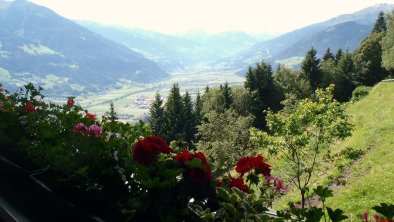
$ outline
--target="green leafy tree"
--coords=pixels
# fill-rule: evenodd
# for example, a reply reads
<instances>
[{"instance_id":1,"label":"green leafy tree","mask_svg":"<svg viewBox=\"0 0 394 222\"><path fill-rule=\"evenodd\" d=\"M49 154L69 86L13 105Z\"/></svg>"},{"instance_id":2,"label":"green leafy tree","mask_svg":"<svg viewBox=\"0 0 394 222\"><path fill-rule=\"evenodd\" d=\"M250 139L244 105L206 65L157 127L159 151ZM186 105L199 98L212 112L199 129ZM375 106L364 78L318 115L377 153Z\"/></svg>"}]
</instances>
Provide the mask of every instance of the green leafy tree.
<instances>
[{"instance_id":1,"label":"green leafy tree","mask_svg":"<svg viewBox=\"0 0 394 222\"><path fill-rule=\"evenodd\" d=\"M287 164L285 165L287 177L295 186L300 192L302 207L305 207L305 196L311 183L313 175L318 171L322 170L319 166L319 161L322 161L322 153L328 151L331 144L336 140L343 139L351 135L352 126L348 121L348 116L340 103L333 99L332 95L333 87L329 87L325 90L318 89L316 92L316 99L312 100L308 98L302 100L291 109L285 109L278 113L268 112L267 116L268 126L273 135L272 137L262 133L264 139L270 142L271 146L270 150L281 154L284 158Z\"/></svg>"},{"instance_id":2,"label":"green leafy tree","mask_svg":"<svg viewBox=\"0 0 394 222\"><path fill-rule=\"evenodd\" d=\"M278 67L274 75L274 77L276 81L283 90L285 94L291 94L295 95L299 98L303 98L307 97L311 94L311 90L309 84L306 80L301 78L300 73L299 71L294 70L284 67Z\"/></svg>"},{"instance_id":3,"label":"green leafy tree","mask_svg":"<svg viewBox=\"0 0 394 222\"><path fill-rule=\"evenodd\" d=\"M211 111L214 111L218 113L222 113L225 112L226 108L225 107L225 99L223 94L223 90L219 88L211 88L208 92L204 93L203 97L203 101L202 108L203 114L207 113Z\"/></svg>"},{"instance_id":4,"label":"green leafy tree","mask_svg":"<svg viewBox=\"0 0 394 222\"><path fill-rule=\"evenodd\" d=\"M248 92L244 87L240 86L235 86L231 88L232 90L233 100L232 107L231 107L238 115L242 116L246 116L250 115L249 110L249 104L251 104L249 100L250 98L248 94Z\"/></svg>"},{"instance_id":5,"label":"green leafy tree","mask_svg":"<svg viewBox=\"0 0 394 222\"><path fill-rule=\"evenodd\" d=\"M248 91L250 98L251 104L248 105L250 109L249 112L253 114L255 118L253 125L258 128L262 129L266 128L265 114L264 111L265 110L271 109L276 111L280 109L281 107L280 103L284 97L284 94L282 90L273 78L273 74L271 66L263 61L252 68L250 66L246 74L246 79L244 85Z\"/></svg>"},{"instance_id":6,"label":"green leafy tree","mask_svg":"<svg viewBox=\"0 0 394 222\"><path fill-rule=\"evenodd\" d=\"M382 32L386 32L387 30L387 26L385 14L381 11L379 14L377 19L374 25L373 32L379 33Z\"/></svg>"},{"instance_id":7,"label":"green leafy tree","mask_svg":"<svg viewBox=\"0 0 394 222\"><path fill-rule=\"evenodd\" d=\"M164 112L163 101L159 93L156 93L155 98L153 102L150 107L148 119L149 125L151 129L153 135L162 136L164 136L165 129L164 118Z\"/></svg>"},{"instance_id":8,"label":"green leafy tree","mask_svg":"<svg viewBox=\"0 0 394 222\"><path fill-rule=\"evenodd\" d=\"M386 34L382 39L381 43L382 47L382 59L383 65L386 69L391 71L391 75L393 75L394 77L394 10L389 14L387 15L387 19L388 25Z\"/></svg>"},{"instance_id":9,"label":"green leafy tree","mask_svg":"<svg viewBox=\"0 0 394 222\"><path fill-rule=\"evenodd\" d=\"M380 43L385 34L384 32L379 33L373 32L365 39L361 43L360 47L356 50L354 55L355 61L355 65L357 70L356 79L359 85L363 85L372 86L386 77L386 73L382 65L382 47Z\"/></svg>"},{"instance_id":10,"label":"green leafy tree","mask_svg":"<svg viewBox=\"0 0 394 222\"><path fill-rule=\"evenodd\" d=\"M219 113L212 111L205 114L205 117L207 121L198 126L198 131L201 138L197 145L197 148L205 153L208 158L212 161L214 167L213 172L217 175L221 175L225 172L229 171L235 164L239 157L247 155L251 153L253 147L250 141L250 136L249 129L252 125L252 117L244 117L237 115L231 108L225 112Z\"/></svg>"},{"instance_id":11,"label":"green leafy tree","mask_svg":"<svg viewBox=\"0 0 394 222\"><path fill-rule=\"evenodd\" d=\"M176 140L183 140L184 118L184 105L180 94L180 90L178 84L174 84L170 91L165 105L164 114L164 120L165 128L164 135L168 142Z\"/></svg>"},{"instance_id":12,"label":"green leafy tree","mask_svg":"<svg viewBox=\"0 0 394 222\"><path fill-rule=\"evenodd\" d=\"M320 58L319 60L316 56L317 53L316 50L312 47L306 54L304 59L301 65L301 77L306 80L309 81L310 86L312 90L316 90L318 88L317 87L321 86L322 80L322 75L320 67Z\"/></svg>"},{"instance_id":13,"label":"green leafy tree","mask_svg":"<svg viewBox=\"0 0 394 222\"><path fill-rule=\"evenodd\" d=\"M321 64L322 80L321 87L327 87L331 84L334 83L334 79L337 74L338 70L337 69L337 62L333 59L329 58L331 59L325 60L323 60Z\"/></svg>"}]
</instances>

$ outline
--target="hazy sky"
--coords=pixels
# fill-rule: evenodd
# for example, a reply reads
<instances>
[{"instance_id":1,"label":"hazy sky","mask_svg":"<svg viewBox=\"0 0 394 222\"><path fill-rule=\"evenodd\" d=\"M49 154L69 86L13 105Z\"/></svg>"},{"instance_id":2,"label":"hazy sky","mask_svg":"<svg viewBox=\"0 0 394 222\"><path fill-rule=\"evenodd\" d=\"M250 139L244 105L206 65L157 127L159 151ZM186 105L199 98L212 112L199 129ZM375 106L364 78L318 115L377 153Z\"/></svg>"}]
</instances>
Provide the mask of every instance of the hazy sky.
<instances>
[{"instance_id":1,"label":"hazy sky","mask_svg":"<svg viewBox=\"0 0 394 222\"><path fill-rule=\"evenodd\" d=\"M325 20L340 14L351 13L378 3L390 3L394 4L394 0L271 0L32 0L32 2L45 6L70 19L89 20L109 24L115 24L123 26L147 29L168 33L178 33L196 29L200 29L209 32L219 32L232 30L236 31L240 30L252 33L258 33L263 32L273 34L287 32L306 25Z\"/></svg>"}]
</instances>

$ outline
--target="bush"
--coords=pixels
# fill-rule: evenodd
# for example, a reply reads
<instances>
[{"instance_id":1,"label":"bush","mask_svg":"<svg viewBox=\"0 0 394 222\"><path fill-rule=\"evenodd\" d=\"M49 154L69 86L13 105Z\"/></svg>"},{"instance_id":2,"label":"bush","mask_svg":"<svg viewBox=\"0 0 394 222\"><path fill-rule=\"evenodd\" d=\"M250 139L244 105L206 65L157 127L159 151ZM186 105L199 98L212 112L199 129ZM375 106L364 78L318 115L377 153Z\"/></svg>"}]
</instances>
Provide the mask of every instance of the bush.
<instances>
[{"instance_id":1,"label":"bush","mask_svg":"<svg viewBox=\"0 0 394 222\"><path fill-rule=\"evenodd\" d=\"M368 95L372 87L364 86L358 86L352 93L352 97L351 101L353 101L354 102L359 100Z\"/></svg>"}]
</instances>

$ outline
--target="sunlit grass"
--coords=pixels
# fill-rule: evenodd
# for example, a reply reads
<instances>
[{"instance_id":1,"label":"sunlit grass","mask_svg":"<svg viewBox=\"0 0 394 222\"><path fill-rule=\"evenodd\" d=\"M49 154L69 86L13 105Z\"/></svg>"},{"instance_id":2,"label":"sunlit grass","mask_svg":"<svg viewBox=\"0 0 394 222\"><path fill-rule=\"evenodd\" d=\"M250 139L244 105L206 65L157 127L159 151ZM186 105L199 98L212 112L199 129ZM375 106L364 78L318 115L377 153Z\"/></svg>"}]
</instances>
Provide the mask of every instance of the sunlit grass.
<instances>
[{"instance_id":1,"label":"sunlit grass","mask_svg":"<svg viewBox=\"0 0 394 222\"><path fill-rule=\"evenodd\" d=\"M351 121L355 126L352 136L332 147L331 152L334 156L344 150L351 148L364 153L358 160L350 160L346 158L339 158L333 162L327 161L321 163L325 170L321 174L316 176L312 187L319 185L328 185L332 183L338 182L336 178L346 171L341 180L342 185L334 186L334 197L328 198L327 205L333 208L342 208L348 216L353 218L360 217L360 213L370 209L381 202L394 203L394 161L392 160L394 157L394 83L390 82L383 82L374 87L368 96L355 103L349 103L347 109L348 113L352 116ZM276 206L279 209L285 208L288 201L295 201L299 200L299 192L294 190L279 201ZM338 169L339 166L344 166L344 169ZM279 168L277 173L281 174Z\"/></svg>"}]
</instances>

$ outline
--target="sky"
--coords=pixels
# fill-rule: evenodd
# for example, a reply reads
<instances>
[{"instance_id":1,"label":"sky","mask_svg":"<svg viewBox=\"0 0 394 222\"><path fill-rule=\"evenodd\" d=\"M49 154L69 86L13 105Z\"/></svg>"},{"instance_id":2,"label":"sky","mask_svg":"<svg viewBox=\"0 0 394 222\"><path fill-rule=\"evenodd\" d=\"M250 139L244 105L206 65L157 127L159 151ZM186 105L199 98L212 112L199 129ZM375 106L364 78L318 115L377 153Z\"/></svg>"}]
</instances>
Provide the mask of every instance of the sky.
<instances>
[{"instance_id":1,"label":"sky","mask_svg":"<svg viewBox=\"0 0 394 222\"><path fill-rule=\"evenodd\" d=\"M226 31L243 31L254 34L264 33L273 35L288 32L307 25L326 20L341 14L351 13L379 3L389 3L394 4L394 0L271 0L31 0L31 2L48 7L66 18L77 20L87 20L96 22L133 28L139 28L171 34L176 34L199 30L211 33L216 33Z\"/></svg>"}]
</instances>

